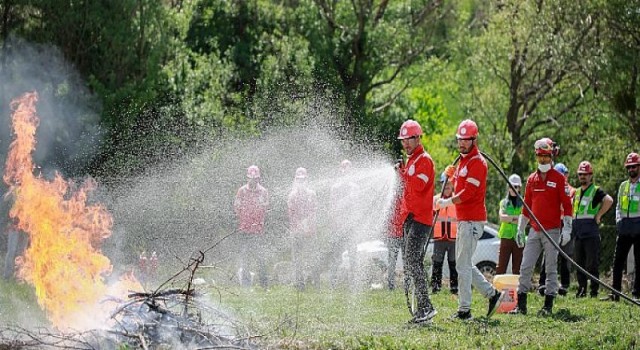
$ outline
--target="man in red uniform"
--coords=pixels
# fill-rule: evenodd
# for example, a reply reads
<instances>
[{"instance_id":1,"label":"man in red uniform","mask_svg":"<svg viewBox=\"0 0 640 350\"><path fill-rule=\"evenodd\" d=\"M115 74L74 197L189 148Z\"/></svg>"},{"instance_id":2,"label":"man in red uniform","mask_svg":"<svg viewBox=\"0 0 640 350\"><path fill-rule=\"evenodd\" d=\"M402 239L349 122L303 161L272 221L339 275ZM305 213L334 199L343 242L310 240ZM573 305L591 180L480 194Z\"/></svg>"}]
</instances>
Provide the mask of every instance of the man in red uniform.
<instances>
[{"instance_id":1,"label":"man in red uniform","mask_svg":"<svg viewBox=\"0 0 640 350\"><path fill-rule=\"evenodd\" d=\"M290 233L291 233L292 249L292 262L294 269L295 279L295 283L298 290L304 290L305 286L305 275L313 265L317 265L314 259L314 252L317 248L315 243L316 227L317 196L315 191L309 188L307 181L307 170L301 167L295 170L294 184L287 201ZM312 274L312 278L317 279L317 274Z\"/></svg>"},{"instance_id":2,"label":"man in red uniform","mask_svg":"<svg viewBox=\"0 0 640 350\"><path fill-rule=\"evenodd\" d=\"M249 270L249 263L257 263L260 286L267 287L267 277L264 253L265 240L264 239L264 226L266 213L269 203L268 191L260 183L260 170L257 166L253 165L247 169L247 173L248 183L239 188L234 203L234 208L238 221L239 241L241 245L242 253L240 257L241 280L241 284L245 286L250 286L251 282Z\"/></svg>"},{"instance_id":3,"label":"man in red uniform","mask_svg":"<svg viewBox=\"0 0 640 350\"><path fill-rule=\"evenodd\" d=\"M553 302L558 290L557 265L558 252L551 242L545 237L535 220L531 220L531 214L535 216L551 238L561 245L571 240L572 220L572 208L564 175L552 168L552 161L557 152L557 148L551 139L545 138L536 141L534 146L538 165L538 169L528 177L525 192L525 204L532 209L533 214L525 208L519 218L516 240L519 247L525 246L520 272L518 291L518 303L516 307L511 313L527 314L527 292L533 290L532 277L534 267L541 253L544 252L545 260L546 282L544 307L540 310L539 315L548 315L552 313ZM528 223L532 225L527 237L525 239L525 229Z\"/></svg>"},{"instance_id":4,"label":"man in red uniform","mask_svg":"<svg viewBox=\"0 0 640 350\"><path fill-rule=\"evenodd\" d=\"M415 286L418 306L410 322L415 323L427 322L433 318L437 312L429 299L424 270L424 260L426 239L433 223L433 203L435 172L435 168L432 158L424 149L421 143L422 128L415 120L407 120L401 126L398 138L401 142L403 148L408 156L407 162L398 166L399 173L403 186L400 221L403 222L403 230L405 242L404 258L405 264L405 270L413 281Z\"/></svg>"},{"instance_id":5,"label":"man in red uniform","mask_svg":"<svg viewBox=\"0 0 640 350\"><path fill-rule=\"evenodd\" d=\"M459 284L458 312L453 315L453 319L467 320L471 318L472 285L489 300L487 317L494 314L503 298L503 292L497 290L472 263L472 257L475 252L478 241L484 232L484 224L487 220L485 201L487 169L486 159L481 155L477 146L478 128L474 121L467 119L459 124L456 135L461 158L457 167L450 166L445 170L446 176L453 177L454 185L454 195L447 199L442 198L437 201L437 205L443 209L455 203L458 224L455 250Z\"/></svg>"}]
</instances>

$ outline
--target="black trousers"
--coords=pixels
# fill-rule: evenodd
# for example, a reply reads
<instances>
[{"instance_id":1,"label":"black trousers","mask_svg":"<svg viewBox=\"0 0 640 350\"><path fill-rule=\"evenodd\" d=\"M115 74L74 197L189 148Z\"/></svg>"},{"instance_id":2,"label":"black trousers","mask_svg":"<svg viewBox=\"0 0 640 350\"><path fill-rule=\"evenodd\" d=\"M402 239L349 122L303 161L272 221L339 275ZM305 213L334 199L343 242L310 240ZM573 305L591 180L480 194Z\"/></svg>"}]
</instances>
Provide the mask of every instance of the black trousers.
<instances>
[{"instance_id":1,"label":"black trousers","mask_svg":"<svg viewBox=\"0 0 640 350\"><path fill-rule=\"evenodd\" d=\"M632 245L634 250L635 270L634 282L632 289L632 294L636 297L640 297L640 235L618 235L616 242L616 246L614 255L613 278L612 287L617 290L621 291L622 274L626 264L628 254Z\"/></svg>"},{"instance_id":2,"label":"black trousers","mask_svg":"<svg viewBox=\"0 0 640 350\"><path fill-rule=\"evenodd\" d=\"M403 227L405 242L405 247L403 253L406 264L405 268L408 272L409 276L413 279L416 290L416 295L418 302L418 308L423 310L432 306L428 294L424 270L424 259L425 251L424 249L428 233L431 227L415 221L411 215L406 220Z\"/></svg>"},{"instance_id":3,"label":"black trousers","mask_svg":"<svg viewBox=\"0 0 640 350\"><path fill-rule=\"evenodd\" d=\"M599 278L599 269L601 246L601 241L599 236L591 236L593 237L581 238L576 238L575 243L575 259L577 264L582 267L596 278ZM588 280L587 276L579 271L577 271L578 288L586 291ZM592 280L590 288L590 295L597 295L599 288L599 282Z\"/></svg>"}]
</instances>

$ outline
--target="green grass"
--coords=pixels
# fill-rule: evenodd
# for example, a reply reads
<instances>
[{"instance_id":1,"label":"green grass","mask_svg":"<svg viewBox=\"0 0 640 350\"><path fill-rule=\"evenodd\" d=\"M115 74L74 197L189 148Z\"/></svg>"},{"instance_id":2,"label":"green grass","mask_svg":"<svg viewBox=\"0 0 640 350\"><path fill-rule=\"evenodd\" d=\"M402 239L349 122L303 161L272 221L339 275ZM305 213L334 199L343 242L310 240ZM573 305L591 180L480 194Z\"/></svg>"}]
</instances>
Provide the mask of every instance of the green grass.
<instances>
[{"instance_id":1,"label":"green grass","mask_svg":"<svg viewBox=\"0 0 640 350\"><path fill-rule=\"evenodd\" d=\"M448 291L431 297L439 312L432 325L419 327L406 324L409 317L404 294L401 290L392 291L376 290L351 293L345 290L312 289L299 293L290 287L278 286L266 291L260 288L249 289L234 289L232 293L222 293L221 302L233 310L239 318L250 326L253 334L265 335L261 338L261 345L267 347L326 349L492 349L500 348L527 349L631 349L640 348L640 308L624 302L615 303L600 301L596 299L577 299L573 296L557 297L552 317L539 317L535 315L543 303L543 298L533 294L529 294L529 315L497 314L488 321L483 317L486 313L487 301L474 291L472 310L474 320L467 322L448 319L457 310L457 301Z\"/></svg>"},{"instance_id":2,"label":"green grass","mask_svg":"<svg viewBox=\"0 0 640 350\"><path fill-rule=\"evenodd\" d=\"M43 311L38 306L33 288L27 284L11 281L6 281L0 278L0 325L17 324L32 326L47 325L46 318Z\"/></svg>"}]
</instances>

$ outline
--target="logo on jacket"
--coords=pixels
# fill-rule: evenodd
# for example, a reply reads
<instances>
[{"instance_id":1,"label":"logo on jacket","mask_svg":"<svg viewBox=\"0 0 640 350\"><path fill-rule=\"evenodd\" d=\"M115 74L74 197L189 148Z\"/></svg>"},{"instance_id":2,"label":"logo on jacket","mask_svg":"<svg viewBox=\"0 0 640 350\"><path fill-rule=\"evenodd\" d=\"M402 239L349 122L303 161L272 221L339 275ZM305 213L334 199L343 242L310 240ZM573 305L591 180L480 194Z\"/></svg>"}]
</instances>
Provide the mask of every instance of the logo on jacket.
<instances>
[{"instance_id":1,"label":"logo on jacket","mask_svg":"<svg viewBox=\"0 0 640 350\"><path fill-rule=\"evenodd\" d=\"M547 182L547 186L549 187L556 188L556 182L548 181Z\"/></svg>"},{"instance_id":2,"label":"logo on jacket","mask_svg":"<svg viewBox=\"0 0 640 350\"><path fill-rule=\"evenodd\" d=\"M411 176L413 176L415 172L415 165L413 164L409 167L408 172L408 174Z\"/></svg>"},{"instance_id":3,"label":"logo on jacket","mask_svg":"<svg viewBox=\"0 0 640 350\"><path fill-rule=\"evenodd\" d=\"M459 176L465 177L467 176L468 170L466 166L462 168L459 173L461 175Z\"/></svg>"}]
</instances>

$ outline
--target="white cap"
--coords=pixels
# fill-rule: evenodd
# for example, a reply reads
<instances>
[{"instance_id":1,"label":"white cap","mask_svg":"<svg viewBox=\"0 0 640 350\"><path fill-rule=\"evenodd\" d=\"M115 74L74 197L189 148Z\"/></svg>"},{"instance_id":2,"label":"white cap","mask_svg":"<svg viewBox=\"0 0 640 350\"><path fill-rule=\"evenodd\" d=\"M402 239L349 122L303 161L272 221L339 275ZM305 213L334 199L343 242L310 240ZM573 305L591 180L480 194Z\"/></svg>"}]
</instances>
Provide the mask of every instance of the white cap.
<instances>
[{"instance_id":1,"label":"white cap","mask_svg":"<svg viewBox=\"0 0 640 350\"><path fill-rule=\"evenodd\" d=\"M512 186L522 186L522 181L520 177L516 174L513 174L509 176L509 179L508 179Z\"/></svg>"}]
</instances>

